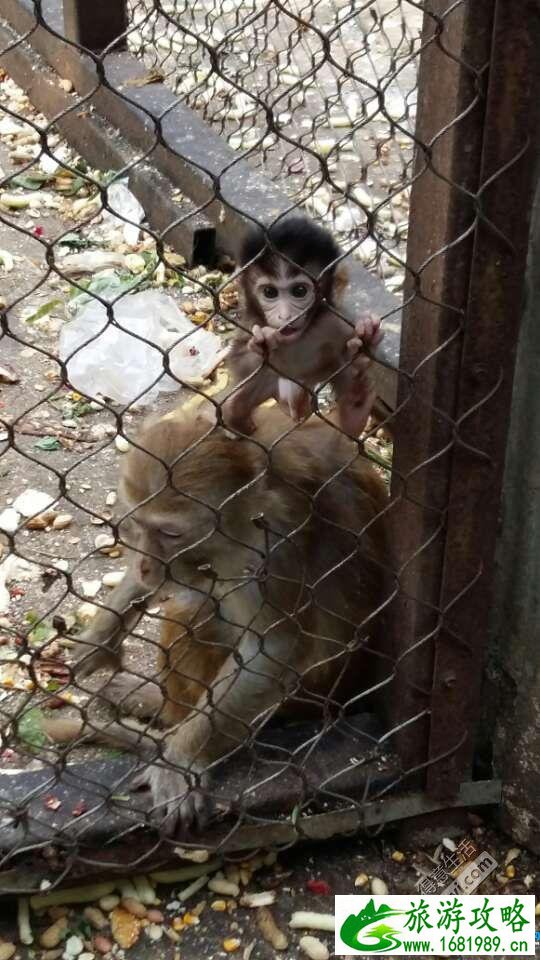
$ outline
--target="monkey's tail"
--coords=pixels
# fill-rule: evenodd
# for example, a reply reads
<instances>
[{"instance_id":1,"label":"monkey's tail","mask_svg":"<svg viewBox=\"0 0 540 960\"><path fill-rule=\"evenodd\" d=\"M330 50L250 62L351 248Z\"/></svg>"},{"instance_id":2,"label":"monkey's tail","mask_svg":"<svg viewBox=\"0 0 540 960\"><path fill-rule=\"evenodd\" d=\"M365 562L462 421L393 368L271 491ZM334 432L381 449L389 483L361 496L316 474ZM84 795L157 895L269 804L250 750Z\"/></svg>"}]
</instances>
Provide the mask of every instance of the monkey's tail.
<instances>
[{"instance_id":1,"label":"monkey's tail","mask_svg":"<svg viewBox=\"0 0 540 960\"><path fill-rule=\"evenodd\" d=\"M155 731L151 735L146 728L134 723L125 724L116 722L112 722L106 726L95 726L82 718L44 718L42 722L42 730L53 743L75 743L79 745L86 742L97 742L126 749L140 756L154 756L159 755L161 734Z\"/></svg>"}]
</instances>

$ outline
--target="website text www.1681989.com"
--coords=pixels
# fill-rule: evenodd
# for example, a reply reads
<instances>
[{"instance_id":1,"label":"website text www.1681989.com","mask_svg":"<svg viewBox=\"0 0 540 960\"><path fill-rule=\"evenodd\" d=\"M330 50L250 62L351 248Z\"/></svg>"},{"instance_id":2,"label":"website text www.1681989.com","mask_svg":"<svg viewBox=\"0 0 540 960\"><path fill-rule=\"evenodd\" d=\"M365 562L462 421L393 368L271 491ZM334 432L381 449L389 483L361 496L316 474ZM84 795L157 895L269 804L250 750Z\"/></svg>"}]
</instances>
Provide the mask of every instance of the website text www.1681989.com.
<instances>
[{"instance_id":1,"label":"website text www.1681989.com","mask_svg":"<svg viewBox=\"0 0 540 960\"><path fill-rule=\"evenodd\" d=\"M357 954L407 956L535 956L535 899L533 895L502 894L455 896L389 895L336 896L336 956Z\"/></svg>"},{"instance_id":2,"label":"website text www.1681989.com","mask_svg":"<svg viewBox=\"0 0 540 960\"><path fill-rule=\"evenodd\" d=\"M455 960L465 960L463 954L474 951L476 954L497 952L502 949L509 954L521 955L527 948L527 941L516 939L505 945L502 942L501 938L497 936L489 937L467 937L459 936L447 938L443 936L441 940L441 949L451 955L456 954ZM415 940L403 940L402 945L404 954L417 954L422 951L429 952L431 944L427 941L417 939ZM537 938L540 942L540 934Z\"/></svg>"}]
</instances>

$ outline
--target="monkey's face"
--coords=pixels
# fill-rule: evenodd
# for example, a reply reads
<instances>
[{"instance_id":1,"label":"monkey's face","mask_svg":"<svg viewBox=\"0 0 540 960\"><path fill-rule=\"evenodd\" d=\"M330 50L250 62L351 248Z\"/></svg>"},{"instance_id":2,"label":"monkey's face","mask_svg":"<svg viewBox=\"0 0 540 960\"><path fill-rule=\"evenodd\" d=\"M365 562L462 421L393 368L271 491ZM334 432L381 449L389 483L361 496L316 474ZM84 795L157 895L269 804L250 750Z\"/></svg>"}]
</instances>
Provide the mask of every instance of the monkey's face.
<instances>
[{"instance_id":1,"label":"monkey's face","mask_svg":"<svg viewBox=\"0 0 540 960\"><path fill-rule=\"evenodd\" d=\"M124 461L119 490L124 516L119 525L121 540L134 550L142 579L160 580L170 572L177 581L197 585L201 576L208 577L207 573L199 574L200 568L211 566L218 577L239 576L244 562L238 541L245 543L247 557L252 555L251 541L262 542L263 535L250 520L251 512L247 504L250 494L250 483L260 470L260 455L255 446L233 443L227 435L204 416L190 418L180 409L149 425L139 438L140 448L133 447ZM236 563L231 565L231 552Z\"/></svg>"},{"instance_id":2,"label":"monkey's face","mask_svg":"<svg viewBox=\"0 0 540 960\"><path fill-rule=\"evenodd\" d=\"M308 274L298 270L292 264L280 259L275 270L266 270L263 265L255 265L250 272L249 283L259 311L264 316L264 325L280 331L282 335L293 341L299 338L310 321L317 298L317 290L314 281Z\"/></svg>"},{"instance_id":3,"label":"monkey's face","mask_svg":"<svg viewBox=\"0 0 540 960\"><path fill-rule=\"evenodd\" d=\"M125 503L130 512L128 522L122 522L122 539L140 555L144 577L157 565L172 564L194 568L207 563L214 548L215 531L217 522L212 510L201 505L195 504L188 499L178 496L172 509L165 509L160 497L153 502L143 504Z\"/></svg>"},{"instance_id":4,"label":"monkey's face","mask_svg":"<svg viewBox=\"0 0 540 960\"><path fill-rule=\"evenodd\" d=\"M247 569L257 569L261 564L261 547L257 550L222 532L212 511L196 510L191 504L187 509L164 515L157 512L151 515L146 512L138 518L135 511L131 525L129 544L136 549L135 567L139 579L145 583L160 587L168 580L201 596L218 595L231 584L245 581ZM262 540L255 529L252 523L253 539Z\"/></svg>"},{"instance_id":5,"label":"monkey's face","mask_svg":"<svg viewBox=\"0 0 540 960\"><path fill-rule=\"evenodd\" d=\"M208 576L219 582L240 577L247 562L260 559L260 551L252 549L247 540L262 541L262 537L248 517L240 522L235 507L223 508L220 512L179 493L172 498L162 494L149 502L137 503L124 500L123 505L127 508L128 518L119 524L122 543L134 550L138 575L144 582L161 583L170 576L175 582L190 588L208 591ZM230 527L237 535L230 537ZM231 564L231 551L235 560ZM230 521L229 513L235 514Z\"/></svg>"}]
</instances>

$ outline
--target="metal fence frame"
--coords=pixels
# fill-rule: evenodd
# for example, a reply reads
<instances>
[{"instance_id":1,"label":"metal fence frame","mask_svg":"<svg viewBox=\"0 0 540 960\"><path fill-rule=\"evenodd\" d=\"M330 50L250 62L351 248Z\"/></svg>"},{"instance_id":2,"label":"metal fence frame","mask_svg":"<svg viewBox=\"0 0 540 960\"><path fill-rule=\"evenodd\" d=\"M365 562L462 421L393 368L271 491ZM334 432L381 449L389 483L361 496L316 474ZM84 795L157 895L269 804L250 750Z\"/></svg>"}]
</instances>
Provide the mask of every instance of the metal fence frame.
<instances>
[{"instance_id":1,"label":"metal fence frame","mask_svg":"<svg viewBox=\"0 0 540 960\"><path fill-rule=\"evenodd\" d=\"M539 66L532 54L539 37L538 3L529 3L524 10L508 9L503 2L481 2L456 6L451 56L435 63L437 42L424 49L421 71L417 138L432 148L418 153L418 169L426 169L413 188L408 262L411 273L406 294L400 368L411 375L400 379L394 460L394 489L399 497L406 490L395 520L395 542L405 590L397 605L395 630L434 640L433 683L429 658L421 650L404 665L411 697L404 711L430 714L430 722L418 725L416 749L409 730L403 748L409 759L420 764L429 737L427 787L430 794L449 797L472 772L474 744L471 728L478 706L486 643L516 347L524 304L529 227L538 163L538 116L534 93ZM430 4L434 19L428 18L427 33L437 36L437 19L447 7L445 1Z\"/></svg>"},{"instance_id":2,"label":"metal fence frame","mask_svg":"<svg viewBox=\"0 0 540 960\"><path fill-rule=\"evenodd\" d=\"M419 147L410 218L409 268L399 362L399 306L364 269L356 266L352 288L357 305L370 305L391 319L386 370L378 389L389 407L396 405L392 511L394 548L401 589L392 609L391 627L404 697L394 713L397 725L410 717L399 738L402 768L417 771L417 795L387 802L366 813L335 813L307 819L303 835L319 837L433 810L497 801L500 789L496 782L472 782L475 725L486 641L514 363L524 289L530 213L538 159L538 108L540 19L537 0L511 6L500 0L429 1L425 17L416 140ZM236 184L223 187L222 175L230 161L226 149L185 106L172 108L171 94L160 84L120 94L118 88L137 66L116 40L126 27L125 0L64 0L63 26L54 0L38 7L25 0L0 0L0 36L7 68L70 142L91 159L105 149L113 166L135 168L143 157L154 167L140 179L140 191L154 196L158 182L165 198L150 209L157 229L165 229L168 242L195 258L209 253L215 241L222 246L242 221L246 182L261 206L251 212L267 220L284 210L285 197L238 163ZM69 79L95 114L80 119L53 81L32 75L31 64L36 55ZM287 824L255 830L245 827L245 839L235 838L239 848L266 842L288 843L299 834ZM174 218L166 197L169 182L180 183L201 212L198 218ZM110 123L121 131L126 144L111 141ZM104 71L101 54L114 48ZM194 146L186 151L186 129ZM160 131L160 145L154 149L156 128Z\"/></svg>"}]
</instances>

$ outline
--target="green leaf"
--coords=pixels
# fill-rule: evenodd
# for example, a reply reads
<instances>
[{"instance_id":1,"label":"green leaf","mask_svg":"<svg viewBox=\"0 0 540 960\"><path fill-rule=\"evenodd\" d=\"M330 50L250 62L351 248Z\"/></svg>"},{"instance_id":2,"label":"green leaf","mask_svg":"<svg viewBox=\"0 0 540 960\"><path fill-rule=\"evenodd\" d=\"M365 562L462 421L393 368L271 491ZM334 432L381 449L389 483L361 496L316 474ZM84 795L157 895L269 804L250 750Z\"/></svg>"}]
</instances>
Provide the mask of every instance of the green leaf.
<instances>
[{"instance_id":1,"label":"green leaf","mask_svg":"<svg viewBox=\"0 0 540 960\"><path fill-rule=\"evenodd\" d=\"M109 170L107 171L102 171L98 172L98 177L102 185L103 186L107 186L115 180L119 179L117 171L113 170Z\"/></svg>"},{"instance_id":2,"label":"green leaf","mask_svg":"<svg viewBox=\"0 0 540 960\"><path fill-rule=\"evenodd\" d=\"M31 324L49 313L58 306L62 305L62 301L59 299L54 299L44 304L33 314L25 318L25 322Z\"/></svg>"},{"instance_id":3,"label":"green leaf","mask_svg":"<svg viewBox=\"0 0 540 960\"><path fill-rule=\"evenodd\" d=\"M39 615L33 610L29 610L24 614L24 618L27 623L32 624L36 623L39 619Z\"/></svg>"},{"instance_id":4,"label":"green leaf","mask_svg":"<svg viewBox=\"0 0 540 960\"><path fill-rule=\"evenodd\" d=\"M135 289L138 291L142 289L144 284L148 285L147 281L141 282L140 275L134 277L131 273L121 272L96 277L89 280L78 280L79 286L85 290L72 287L69 296L70 303L68 309L70 318L74 316L81 308L93 300L97 303L96 294L106 303L113 303L122 295Z\"/></svg>"},{"instance_id":5,"label":"green leaf","mask_svg":"<svg viewBox=\"0 0 540 960\"><path fill-rule=\"evenodd\" d=\"M61 448L61 443L57 438L48 436L39 440L34 444L34 448L49 451L57 450Z\"/></svg>"},{"instance_id":6,"label":"green leaf","mask_svg":"<svg viewBox=\"0 0 540 960\"><path fill-rule=\"evenodd\" d=\"M68 934L73 934L78 935L85 939L92 940L92 928L86 918L80 915L75 915L70 918Z\"/></svg>"},{"instance_id":7,"label":"green leaf","mask_svg":"<svg viewBox=\"0 0 540 960\"><path fill-rule=\"evenodd\" d=\"M10 179L10 185L33 191L38 190L50 179L49 175L41 172L35 171L37 172L18 175Z\"/></svg>"},{"instance_id":8,"label":"green leaf","mask_svg":"<svg viewBox=\"0 0 540 960\"><path fill-rule=\"evenodd\" d=\"M81 400L74 404L71 411L71 417L76 418L82 417L88 414L93 412L93 408L87 401Z\"/></svg>"},{"instance_id":9,"label":"green leaf","mask_svg":"<svg viewBox=\"0 0 540 960\"><path fill-rule=\"evenodd\" d=\"M57 241L57 246L64 246L70 248L70 249L81 250L87 249L94 246L94 243L90 240L73 233L65 235L61 240Z\"/></svg>"},{"instance_id":10,"label":"green leaf","mask_svg":"<svg viewBox=\"0 0 540 960\"><path fill-rule=\"evenodd\" d=\"M33 628L28 635L29 642L34 645L42 645L53 639L56 635L56 631L50 626L44 623L38 623L38 625Z\"/></svg>"},{"instance_id":11,"label":"green leaf","mask_svg":"<svg viewBox=\"0 0 540 960\"><path fill-rule=\"evenodd\" d=\"M219 288L223 282L223 274L217 271L215 271L205 275L203 281L205 284L213 289Z\"/></svg>"},{"instance_id":12,"label":"green leaf","mask_svg":"<svg viewBox=\"0 0 540 960\"><path fill-rule=\"evenodd\" d=\"M128 290L137 283L132 274L117 274L114 279L110 276L99 277L90 281L87 287L87 293L102 295L104 300L109 301L116 300L119 295Z\"/></svg>"},{"instance_id":13,"label":"green leaf","mask_svg":"<svg viewBox=\"0 0 540 960\"><path fill-rule=\"evenodd\" d=\"M21 718L17 721L17 726L18 738L27 746L38 751L47 743L47 738L42 728L43 714L39 708L32 708L23 714Z\"/></svg>"},{"instance_id":14,"label":"green leaf","mask_svg":"<svg viewBox=\"0 0 540 960\"><path fill-rule=\"evenodd\" d=\"M70 286L68 295L68 299L72 300L79 296L83 296L82 290L79 287L85 290L89 287L90 283L89 279L81 278L77 282L79 286Z\"/></svg>"}]
</instances>

